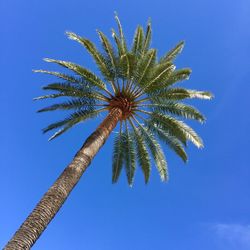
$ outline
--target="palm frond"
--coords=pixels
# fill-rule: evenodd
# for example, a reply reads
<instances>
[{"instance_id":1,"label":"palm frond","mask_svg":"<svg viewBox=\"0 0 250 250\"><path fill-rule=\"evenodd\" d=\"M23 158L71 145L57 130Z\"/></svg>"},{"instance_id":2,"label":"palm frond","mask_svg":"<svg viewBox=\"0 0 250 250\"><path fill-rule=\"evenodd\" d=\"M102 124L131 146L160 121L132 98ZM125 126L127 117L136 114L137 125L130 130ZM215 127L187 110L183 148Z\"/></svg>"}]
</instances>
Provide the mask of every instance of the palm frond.
<instances>
[{"instance_id":1,"label":"palm frond","mask_svg":"<svg viewBox=\"0 0 250 250\"><path fill-rule=\"evenodd\" d=\"M194 98L201 99L211 100L213 97L213 96L210 92L206 91L200 91L187 89L181 88L168 88L164 89L161 89L152 93L150 93L150 95L153 99L155 97L164 99L169 100L180 100L189 98L190 99Z\"/></svg>"},{"instance_id":2,"label":"palm frond","mask_svg":"<svg viewBox=\"0 0 250 250\"><path fill-rule=\"evenodd\" d=\"M214 97L213 94L207 91L203 91L191 90L187 90L188 94L189 92L190 98L192 98L205 99L210 100Z\"/></svg>"},{"instance_id":3,"label":"palm frond","mask_svg":"<svg viewBox=\"0 0 250 250\"><path fill-rule=\"evenodd\" d=\"M126 125L124 136L124 149L126 153L124 155L124 159L126 172L127 176L128 183L131 187L132 186L134 178L135 171L136 165L136 158L135 147L133 139L130 130L129 132L127 121L126 123L125 121Z\"/></svg>"},{"instance_id":4,"label":"palm frond","mask_svg":"<svg viewBox=\"0 0 250 250\"><path fill-rule=\"evenodd\" d=\"M146 92L149 90L150 93L150 87L154 88L155 84L157 86L163 82L167 81L168 80L171 73L175 70L175 66L172 63L168 62L167 63L161 64L159 64L155 67L154 68L150 78L147 83L143 87L141 93Z\"/></svg>"},{"instance_id":5,"label":"palm frond","mask_svg":"<svg viewBox=\"0 0 250 250\"><path fill-rule=\"evenodd\" d=\"M144 37L143 28L140 26L138 26L135 33L133 41L132 50L131 50L133 54L137 56L139 59L144 49Z\"/></svg>"},{"instance_id":6,"label":"palm frond","mask_svg":"<svg viewBox=\"0 0 250 250\"><path fill-rule=\"evenodd\" d=\"M135 56L131 53L127 53L123 55L122 55L120 59L119 68L119 77L120 77L125 80L129 80L133 78L135 69L136 67Z\"/></svg>"},{"instance_id":7,"label":"palm frond","mask_svg":"<svg viewBox=\"0 0 250 250\"><path fill-rule=\"evenodd\" d=\"M54 98L62 96L77 97L83 97L90 98L98 100L107 101L107 98L103 95L97 91L94 90L88 87L83 86L79 86L73 85L70 83L54 83L50 84L47 84L49 85L43 87L44 90L51 90L58 91L60 92L59 96L58 94L52 95L48 95L36 98L36 100L41 99L50 98Z\"/></svg>"},{"instance_id":8,"label":"palm frond","mask_svg":"<svg viewBox=\"0 0 250 250\"><path fill-rule=\"evenodd\" d=\"M114 141L113 152L112 171L112 182L115 183L118 181L122 168L123 163L124 155L125 154L123 144L124 146L124 136L122 132L122 123L120 123L120 129L119 134L115 137Z\"/></svg>"},{"instance_id":9,"label":"palm frond","mask_svg":"<svg viewBox=\"0 0 250 250\"><path fill-rule=\"evenodd\" d=\"M121 41L114 29L111 29L112 33L112 36L116 44L117 50L117 52L120 58L124 53L125 53L123 49Z\"/></svg>"},{"instance_id":10,"label":"palm frond","mask_svg":"<svg viewBox=\"0 0 250 250\"><path fill-rule=\"evenodd\" d=\"M98 115L98 113L104 110L105 109L94 110L93 107L89 107L89 109L84 110L80 110L75 112L65 119L61 121L51 124L47 127L43 129L44 134L45 133L51 130L62 127L60 130L59 130L48 139L50 140L54 139L65 132L72 127L78 123L86 120L87 119L92 118Z\"/></svg>"},{"instance_id":11,"label":"palm frond","mask_svg":"<svg viewBox=\"0 0 250 250\"><path fill-rule=\"evenodd\" d=\"M34 101L47 99L52 98L56 98L65 96L65 94L64 93L60 93L58 94L53 94L45 95L33 98Z\"/></svg>"},{"instance_id":12,"label":"palm frond","mask_svg":"<svg viewBox=\"0 0 250 250\"><path fill-rule=\"evenodd\" d=\"M89 106L95 106L95 102L93 99L85 98L76 98L78 99L73 99L66 102L63 102L58 104L54 104L45 108L38 110L38 112L44 112L58 110L68 110L72 109L79 110L85 108L89 108Z\"/></svg>"},{"instance_id":13,"label":"palm frond","mask_svg":"<svg viewBox=\"0 0 250 250\"><path fill-rule=\"evenodd\" d=\"M182 68L184 69L180 69L175 71L170 75L169 79L167 79L164 83L163 81L162 87L167 87L172 85L176 83L181 81L188 80L192 71L191 70L190 68Z\"/></svg>"},{"instance_id":14,"label":"palm frond","mask_svg":"<svg viewBox=\"0 0 250 250\"><path fill-rule=\"evenodd\" d=\"M173 49L172 49L164 56L160 59L160 63L168 61L173 61L176 57L179 53L180 54L183 49L184 45L184 41L179 42Z\"/></svg>"},{"instance_id":15,"label":"palm frond","mask_svg":"<svg viewBox=\"0 0 250 250\"><path fill-rule=\"evenodd\" d=\"M107 89L105 84L101 79L91 72L81 66L74 63L60 60L46 58L44 59L46 62L50 62L55 63L68 69L71 70L82 77L90 83L104 91L107 92Z\"/></svg>"},{"instance_id":16,"label":"palm frond","mask_svg":"<svg viewBox=\"0 0 250 250\"><path fill-rule=\"evenodd\" d=\"M141 59L138 63L138 65L136 73L136 78L135 80L139 86L143 86L148 79L152 69L152 66L154 66L156 57L156 50L154 49L150 49L145 55L145 56L141 58Z\"/></svg>"},{"instance_id":17,"label":"palm frond","mask_svg":"<svg viewBox=\"0 0 250 250\"><path fill-rule=\"evenodd\" d=\"M55 83L51 83L47 85L42 87L43 90L51 90L63 92L64 91L75 91L75 93L78 93L79 91L79 95L82 92L90 91L90 89L85 87L86 86L78 86L74 85L69 82L65 82L59 83L61 82L57 82Z\"/></svg>"},{"instance_id":18,"label":"palm frond","mask_svg":"<svg viewBox=\"0 0 250 250\"><path fill-rule=\"evenodd\" d=\"M77 41L79 43L86 48L89 53L94 59L98 67L107 80L113 80L114 76L112 75L110 70L103 55L99 52L95 45L89 40L85 38L79 36L72 32L66 32L67 36L68 34L69 39Z\"/></svg>"},{"instance_id":19,"label":"palm frond","mask_svg":"<svg viewBox=\"0 0 250 250\"><path fill-rule=\"evenodd\" d=\"M151 152L153 158L154 158L156 166L160 175L162 181L166 181L168 178L167 163L163 152L160 145L155 139L153 135L149 130L139 123L139 121L135 118L134 118L138 125L140 130L141 135L143 136L146 143Z\"/></svg>"},{"instance_id":20,"label":"palm frond","mask_svg":"<svg viewBox=\"0 0 250 250\"><path fill-rule=\"evenodd\" d=\"M156 91L164 90L169 87L181 81L188 80L191 73L191 69L187 68L183 68L183 69L176 70L172 72L171 73L168 78L167 77L164 81L157 84L151 85L150 89L149 90L150 93L154 93L154 91L158 92Z\"/></svg>"},{"instance_id":21,"label":"palm frond","mask_svg":"<svg viewBox=\"0 0 250 250\"><path fill-rule=\"evenodd\" d=\"M184 143L187 140L191 141L193 144L199 148L203 148L203 144L202 140L193 129L183 122L176 119L167 115L161 114L162 113L153 112L152 114L151 112L152 118L152 122L155 123L165 129L172 135L176 137Z\"/></svg>"},{"instance_id":22,"label":"palm frond","mask_svg":"<svg viewBox=\"0 0 250 250\"><path fill-rule=\"evenodd\" d=\"M157 126L157 124L152 122L153 121L146 121L145 123L149 130L153 133L157 134L158 137L163 141L173 150L174 150L177 155L185 162L187 161L187 155L182 145L178 139L174 136L171 135L161 128L162 127Z\"/></svg>"},{"instance_id":23,"label":"palm frond","mask_svg":"<svg viewBox=\"0 0 250 250\"><path fill-rule=\"evenodd\" d=\"M66 97L79 98L77 97L84 98L89 98L95 100L102 101L106 102L107 100L97 93L93 92L81 92L77 93L74 91L63 91L63 92L56 94L51 94L47 95L39 96L35 98L33 98L34 101L47 99L52 98L52 99L60 97Z\"/></svg>"},{"instance_id":24,"label":"palm frond","mask_svg":"<svg viewBox=\"0 0 250 250\"><path fill-rule=\"evenodd\" d=\"M74 83L85 84L82 79L78 79L73 76L72 76L58 72L53 71L41 70L33 70L33 72L38 73L42 73L52 75L71 83Z\"/></svg>"},{"instance_id":25,"label":"palm frond","mask_svg":"<svg viewBox=\"0 0 250 250\"><path fill-rule=\"evenodd\" d=\"M121 44L122 54L125 54L127 51L127 47L125 38L122 27L121 23L117 14L116 12L115 14L115 19L117 23L120 37Z\"/></svg>"},{"instance_id":26,"label":"palm frond","mask_svg":"<svg viewBox=\"0 0 250 250\"><path fill-rule=\"evenodd\" d=\"M145 183L147 184L149 180L151 169L150 159L148 151L144 139L140 134L140 133L133 123L132 120L128 120L131 122L131 126L133 127L134 133L133 137L136 145L136 156L138 163L142 170L144 175Z\"/></svg>"},{"instance_id":27,"label":"palm frond","mask_svg":"<svg viewBox=\"0 0 250 250\"><path fill-rule=\"evenodd\" d=\"M195 108L193 106L189 105L186 104L163 100L158 98L154 98L154 103L152 104L146 104L142 106L150 107L153 111L160 112L164 113L171 114L183 117L187 119L193 119L198 121L202 123L205 121L205 117Z\"/></svg>"},{"instance_id":28,"label":"palm frond","mask_svg":"<svg viewBox=\"0 0 250 250\"><path fill-rule=\"evenodd\" d=\"M111 71L114 73L112 73L115 77L116 69L116 63L117 65L116 59L117 61L114 49L112 45L104 33L100 31L97 31L98 34L101 41L103 47L106 53L112 67L111 66Z\"/></svg>"},{"instance_id":29,"label":"palm frond","mask_svg":"<svg viewBox=\"0 0 250 250\"><path fill-rule=\"evenodd\" d=\"M172 74L175 69L175 65L174 65L170 62L165 62L167 63L157 64L153 69L151 79L151 84L155 84L164 82L169 79L170 74Z\"/></svg>"},{"instance_id":30,"label":"palm frond","mask_svg":"<svg viewBox=\"0 0 250 250\"><path fill-rule=\"evenodd\" d=\"M148 21L145 37L143 47L143 54L145 54L148 50L150 46L152 34L151 23L151 19L148 20Z\"/></svg>"}]
</instances>

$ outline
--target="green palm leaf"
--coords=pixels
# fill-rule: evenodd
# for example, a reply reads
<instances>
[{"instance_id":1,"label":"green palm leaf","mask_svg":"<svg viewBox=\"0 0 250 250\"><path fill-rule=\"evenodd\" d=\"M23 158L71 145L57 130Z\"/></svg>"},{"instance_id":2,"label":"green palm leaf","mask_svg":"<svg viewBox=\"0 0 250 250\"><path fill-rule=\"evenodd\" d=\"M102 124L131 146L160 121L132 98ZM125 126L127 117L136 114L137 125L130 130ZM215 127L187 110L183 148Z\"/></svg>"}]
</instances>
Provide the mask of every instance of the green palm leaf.
<instances>
[{"instance_id":1,"label":"green palm leaf","mask_svg":"<svg viewBox=\"0 0 250 250\"><path fill-rule=\"evenodd\" d=\"M187 161L187 155L182 145L179 140L175 137L171 135L164 130L156 124L151 121L148 121L145 123L149 130L153 131L151 132L157 134L158 137L163 141L173 150L174 150L177 155L185 162Z\"/></svg>"},{"instance_id":2,"label":"green palm leaf","mask_svg":"<svg viewBox=\"0 0 250 250\"><path fill-rule=\"evenodd\" d=\"M86 48L89 53L94 59L98 67L103 75L108 80L113 80L114 76L112 75L112 71L110 71L110 69L104 57L97 49L93 43L89 40L85 38L79 36L72 32L66 32L67 36L68 34L69 39L77 41L79 43Z\"/></svg>"},{"instance_id":3,"label":"green palm leaf","mask_svg":"<svg viewBox=\"0 0 250 250\"><path fill-rule=\"evenodd\" d=\"M54 139L65 132L72 127L78 123L94 117L98 115L98 113L104 110L105 109L94 110L93 107L89 107L89 109L84 110L80 110L76 112L75 112L65 119L61 121L51 124L47 127L43 129L44 134L45 133L51 130L62 127L60 130L59 130L48 139L50 140Z\"/></svg>"},{"instance_id":4,"label":"green palm leaf","mask_svg":"<svg viewBox=\"0 0 250 250\"><path fill-rule=\"evenodd\" d=\"M143 28L141 26L137 26L139 27L137 28L134 36L132 48L132 52L133 54L138 56L140 58L141 55L144 50L144 43L145 45L144 37Z\"/></svg>"},{"instance_id":5,"label":"green palm leaf","mask_svg":"<svg viewBox=\"0 0 250 250\"><path fill-rule=\"evenodd\" d=\"M115 76L116 68L116 63L117 65L116 59L117 61L116 56L114 50L111 44L106 36L103 32L99 31L97 31L97 32L102 43L102 45L106 53L112 67L111 68L111 72L115 72L111 74Z\"/></svg>"},{"instance_id":6,"label":"green palm leaf","mask_svg":"<svg viewBox=\"0 0 250 250\"><path fill-rule=\"evenodd\" d=\"M119 70L119 75L121 78L129 80L133 78L135 69L136 69L135 64L136 64L135 60L135 56L134 55L130 53L125 53L127 54L122 55L120 59Z\"/></svg>"},{"instance_id":7,"label":"green palm leaf","mask_svg":"<svg viewBox=\"0 0 250 250\"><path fill-rule=\"evenodd\" d=\"M178 103L170 101L165 101L158 98L158 99L155 98L153 104L146 104L145 106L149 107L153 109L153 111L171 114L183 117L187 119L193 119L198 121L202 123L203 121L204 123L205 119L203 115L195 108L190 105L185 104L181 103Z\"/></svg>"},{"instance_id":8,"label":"green palm leaf","mask_svg":"<svg viewBox=\"0 0 250 250\"><path fill-rule=\"evenodd\" d=\"M84 98L82 97L90 98L94 100L97 100L106 101L100 94L92 92L81 92L77 93L74 91L63 91L63 92L56 94L52 94L40 96L33 99L34 100L40 100L52 98L52 99L60 97L66 97L79 98L77 97Z\"/></svg>"},{"instance_id":9,"label":"green palm leaf","mask_svg":"<svg viewBox=\"0 0 250 250\"><path fill-rule=\"evenodd\" d=\"M112 33L112 36L116 44L117 50L117 52L120 58L123 54L127 53L123 51L125 50L123 49L121 41L114 29L111 29Z\"/></svg>"},{"instance_id":10,"label":"green palm leaf","mask_svg":"<svg viewBox=\"0 0 250 250\"><path fill-rule=\"evenodd\" d=\"M63 92L64 91L75 91L75 93L77 93L81 94L82 92L86 92L86 91L90 92L90 90L87 86L87 88L84 86L77 86L72 84L68 82L64 82L60 83L52 83L47 85L41 88L44 90L51 90Z\"/></svg>"},{"instance_id":11,"label":"green palm leaf","mask_svg":"<svg viewBox=\"0 0 250 250\"><path fill-rule=\"evenodd\" d=\"M115 19L117 23L119 31L120 38L121 44L122 55L123 53L124 55L127 51L127 47L125 38L122 27L121 23L117 14L116 12L115 14Z\"/></svg>"},{"instance_id":12,"label":"green palm leaf","mask_svg":"<svg viewBox=\"0 0 250 250\"><path fill-rule=\"evenodd\" d=\"M168 178L167 163L163 152L160 145L155 139L153 135L148 129L144 127L134 118L137 122L139 126L140 132L144 139L147 145L151 152L153 158L154 158L156 166L160 175L162 181L166 181Z\"/></svg>"},{"instance_id":13,"label":"green palm leaf","mask_svg":"<svg viewBox=\"0 0 250 250\"><path fill-rule=\"evenodd\" d=\"M154 67L156 56L156 50L152 49L150 49L145 55L145 56L141 58L141 59L138 63L137 71L136 73L136 77L135 81L137 82L137 84L144 86L143 85L149 78L149 76L151 72L153 65Z\"/></svg>"},{"instance_id":14,"label":"green palm leaf","mask_svg":"<svg viewBox=\"0 0 250 250\"><path fill-rule=\"evenodd\" d=\"M54 104L45 108L38 110L38 112L42 112L58 110L62 110L79 109L88 108L91 106L95 107L95 101L94 103L93 99L85 98L77 98L79 99L74 99L69 101L57 104Z\"/></svg>"},{"instance_id":15,"label":"green palm leaf","mask_svg":"<svg viewBox=\"0 0 250 250\"><path fill-rule=\"evenodd\" d=\"M37 101L38 100L42 100L52 98L52 99L60 97L64 97L66 95L64 93L61 93L57 94L53 94L45 95L33 98L33 100Z\"/></svg>"},{"instance_id":16,"label":"green palm leaf","mask_svg":"<svg viewBox=\"0 0 250 250\"><path fill-rule=\"evenodd\" d=\"M38 73L43 73L55 76L66 81L73 83L77 83L82 84L82 81L72 76L69 76L69 75L58 72L53 71L41 70L33 70L33 72Z\"/></svg>"},{"instance_id":17,"label":"green palm leaf","mask_svg":"<svg viewBox=\"0 0 250 250\"><path fill-rule=\"evenodd\" d=\"M102 90L107 91L105 83L99 78L94 74L88 70L74 63L60 60L46 58L44 59L46 62L50 62L55 63L68 69L71 70L77 74L82 77L87 81Z\"/></svg>"},{"instance_id":18,"label":"green palm leaf","mask_svg":"<svg viewBox=\"0 0 250 250\"><path fill-rule=\"evenodd\" d=\"M152 98L156 97L158 98L162 98L168 100L180 100L188 98L192 99L193 98L212 100L213 96L210 92L204 91L200 91L187 89L181 88L170 88L168 89L163 89L150 94Z\"/></svg>"},{"instance_id":19,"label":"green palm leaf","mask_svg":"<svg viewBox=\"0 0 250 250\"><path fill-rule=\"evenodd\" d=\"M143 54L144 54L148 51L151 41L152 32L151 25L151 19L149 19L147 26L145 37L144 41L143 50Z\"/></svg>"},{"instance_id":20,"label":"green palm leaf","mask_svg":"<svg viewBox=\"0 0 250 250\"><path fill-rule=\"evenodd\" d=\"M189 96L189 98L193 98L204 99L210 100L214 97L213 94L207 91L203 91L191 90L185 90L188 92Z\"/></svg>"},{"instance_id":21,"label":"green palm leaf","mask_svg":"<svg viewBox=\"0 0 250 250\"><path fill-rule=\"evenodd\" d=\"M160 59L160 62L173 61L176 57L179 53L180 54L183 49L184 45L184 41L179 42L173 49L172 49L164 56Z\"/></svg>"},{"instance_id":22,"label":"green palm leaf","mask_svg":"<svg viewBox=\"0 0 250 250\"><path fill-rule=\"evenodd\" d=\"M184 80L188 80L191 73L191 69L187 68L185 68L183 69L177 70L172 72L169 76L169 77L164 80L163 82L158 82L158 84L151 85L150 89L147 91L149 94L160 91L164 91L172 85Z\"/></svg>"},{"instance_id":23,"label":"green palm leaf","mask_svg":"<svg viewBox=\"0 0 250 250\"><path fill-rule=\"evenodd\" d=\"M54 83L50 84L47 84L49 85L43 87L44 90L52 90L57 91L62 93L58 94L55 94L43 96L34 99L37 99L35 100L49 98L63 97L61 96L70 97L83 97L90 98L98 100L106 101L107 100L104 95L88 87L83 86L79 86L73 85L70 83Z\"/></svg>"},{"instance_id":24,"label":"green palm leaf","mask_svg":"<svg viewBox=\"0 0 250 250\"><path fill-rule=\"evenodd\" d=\"M125 150L124 158L125 166L127 177L128 182L130 186L132 186L134 178L134 176L136 165L136 157L134 143L132 135L128 128L128 126L126 123L126 127L124 135L124 146L123 150Z\"/></svg>"},{"instance_id":25,"label":"green palm leaf","mask_svg":"<svg viewBox=\"0 0 250 250\"><path fill-rule=\"evenodd\" d=\"M166 63L157 65L153 70L151 77L142 89L142 93L145 92L147 92L149 88L149 92L150 94L150 89L151 85L154 89L154 86L157 86L163 82L167 81L169 78L170 74L174 71L175 67L172 63L168 62Z\"/></svg>"},{"instance_id":26,"label":"green palm leaf","mask_svg":"<svg viewBox=\"0 0 250 250\"><path fill-rule=\"evenodd\" d=\"M170 134L176 137L182 141L183 142L187 141L185 140L190 140L193 144L199 148L203 148L203 143L201 139L194 130L183 122L171 117L167 115L162 115L164 114L154 112L153 114L152 112L152 122L158 124L168 130Z\"/></svg>"},{"instance_id":27,"label":"green palm leaf","mask_svg":"<svg viewBox=\"0 0 250 250\"><path fill-rule=\"evenodd\" d=\"M121 172L123 163L124 155L124 136L122 132L122 122L120 126L120 131L118 135L116 136L114 140L113 153L112 173L112 182L115 183L117 182Z\"/></svg>"},{"instance_id":28,"label":"green palm leaf","mask_svg":"<svg viewBox=\"0 0 250 250\"><path fill-rule=\"evenodd\" d=\"M138 163L142 170L144 174L145 182L147 184L149 180L151 169L150 159L149 154L147 150L146 144L143 137L141 136L139 130L138 132L138 128L136 128L132 122L133 121L130 121L132 126L134 130L134 135L133 137L135 141L136 147L136 156Z\"/></svg>"},{"instance_id":29,"label":"green palm leaf","mask_svg":"<svg viewBox=\"0 0 250 250\"><path fill-rule=\"evenodd\" d=\"M168 79L162 83L161 87L168 87L174 84L184 80L188 80L192 71L190 70L192 69L186 68L182 68L184 69L180 69L175 71L170 75L169 79Z\"/></svg>"}]
</instances>

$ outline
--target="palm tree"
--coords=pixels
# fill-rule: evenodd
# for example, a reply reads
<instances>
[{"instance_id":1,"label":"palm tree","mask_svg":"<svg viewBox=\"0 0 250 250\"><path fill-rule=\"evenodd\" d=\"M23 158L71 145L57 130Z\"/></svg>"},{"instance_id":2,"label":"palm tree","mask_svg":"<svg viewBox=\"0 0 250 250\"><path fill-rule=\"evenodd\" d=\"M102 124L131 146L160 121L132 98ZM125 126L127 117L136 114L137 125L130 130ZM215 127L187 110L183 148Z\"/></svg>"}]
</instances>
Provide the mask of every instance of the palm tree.
<instances>
[{"instance_id":1,"label":"palm tree","mask_svg":"<svg viewBox=\"0 0 250 250\"><path fill-rule=\"evenodd\" d=\"M73 110L73 113L63 120L54 123L45 128L43 132L59 129L49 140L53 139L65 132L75 125L88 119L96 117L102 112L107 112L107 116L100 125L87 139L72 161L46 193L4 249L29 249L36 241L63 204L89 164L119 122L119 130L114 141L112 175L113 184L117 181L124 166L129 185L133 184L136 165L141 168L147 184L150 175L153 160L159 172L161 180L166 181L168 178L167 163L158 139L165 143L186 163L187 155L184 148L189 140L199 148L203 146L202 140L193 129L177 118L193 119L203 123L205 118L197 109L180 101L192 98L211 99L212 95L208 92L187 89L174 86L179 82L189 78L191 70L186 68L176 70L173 61L183 48L183 41L159 59L157 59L157 50L150 47L151 37L151 21L148 22L145 32L141 26L137 26L131 49L128 48L118 16L115 16L119 32L112 30L112 35L115 45L113 46L103 32L97 31L103 49L101 53L92 42L71 32L66 32L69 38L78 42L87 50L94 59L101 73L102 79L84 67L71 62L45 58L46 62L54 63L72 71L72 75L52 71L40 70L34 71L56 76L60 81L50 84L42 89L55 92L36 98L36 100L64 97L62 102L42 109L37 112L60 110Z\"/></svg>"}]
</instances>

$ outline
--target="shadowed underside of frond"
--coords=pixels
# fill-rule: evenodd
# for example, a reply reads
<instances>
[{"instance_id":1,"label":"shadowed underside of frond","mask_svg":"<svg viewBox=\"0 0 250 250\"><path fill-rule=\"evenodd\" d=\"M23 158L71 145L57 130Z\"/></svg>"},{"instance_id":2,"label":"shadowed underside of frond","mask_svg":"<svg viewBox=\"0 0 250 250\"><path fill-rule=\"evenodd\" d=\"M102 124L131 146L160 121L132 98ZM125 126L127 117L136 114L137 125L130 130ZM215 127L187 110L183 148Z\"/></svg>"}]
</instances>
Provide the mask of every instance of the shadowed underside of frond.
<instances>
[{"instance_id":1,"label":"shadowed underside of frond","mask_svg":"<svg viewBox=\"0 0 250 250\"><path fill-rule=\"evenodd\" d=\"M72 112L68 117L47 127L42 131L46 132L56 129L60 129L49 139L53 139L62 134L75 125L88 119L95 117L102 112L108 112L117 107L123 112L120 121L120 129L114 140L113 159L113 170L112 181L117 182L123 168L126 173L129 185L133 184L136 166L140 166L147 184L149 179L152 165L156 165L163 181L168 179L167 165L162 146L167 145L186 163L187 157L185 150L188 140L199 148L203 147L203 142L196 132L182 120L191 119L203 123L205 119L201 112L191 105L184 103L185 99L212 99L212 94L208 92L183 88L175 85L189 78L192 70L188 68L176 69L174 61L185 45L183 40L158 60L156 48L150 48L152 35L151 20L148 21L145 31L141 25L135 31L132 44L129 46L124 34L120 20L116 14L115 19L118 26L118 32L112 29L113 43L102 31L96 30L101 43L101 50L91 41L72 32L66 32L69 38L77 42L86 49L93 58L102 76L98 76L90 70L72 62L45 58L46 62L54 63L67 69L70 73L42 70L34 71L51 75L57 78L58 82L49 84L42 88L51 93L35 98L36 100L47 99L63 98L63 101L41 109L40 112L63 110Z\"/></svg>"}]
</instances>

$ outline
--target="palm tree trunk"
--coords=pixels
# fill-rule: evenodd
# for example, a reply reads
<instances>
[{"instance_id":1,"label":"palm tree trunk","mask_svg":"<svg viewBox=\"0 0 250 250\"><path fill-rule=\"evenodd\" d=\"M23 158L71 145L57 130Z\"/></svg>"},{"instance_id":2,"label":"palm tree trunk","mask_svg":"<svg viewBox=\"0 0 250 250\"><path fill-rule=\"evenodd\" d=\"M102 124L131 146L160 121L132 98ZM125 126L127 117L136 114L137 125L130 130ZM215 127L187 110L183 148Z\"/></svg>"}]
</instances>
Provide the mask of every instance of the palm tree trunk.
<instances>
[{"instance_id":1,"label":"palm tree trunk","mask_svg":"<svg viewBox=\"0 0 250 250\"><path fill-rule=\"evenodd\" d=\"M63 172L42 198L38 204L4 248L6 250L19 250L30 249L42 233L64 203L71 191L78 182L80 178L91 162L92 159L103 145L113 129L114 129L122 115L122 110L115 108L110 111L108 115L94 133L89 136L81 148L75 156L72 162L67 166Z\"/></svg>"}]
</instances>

